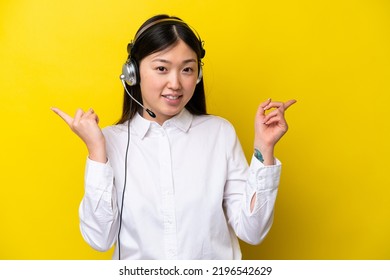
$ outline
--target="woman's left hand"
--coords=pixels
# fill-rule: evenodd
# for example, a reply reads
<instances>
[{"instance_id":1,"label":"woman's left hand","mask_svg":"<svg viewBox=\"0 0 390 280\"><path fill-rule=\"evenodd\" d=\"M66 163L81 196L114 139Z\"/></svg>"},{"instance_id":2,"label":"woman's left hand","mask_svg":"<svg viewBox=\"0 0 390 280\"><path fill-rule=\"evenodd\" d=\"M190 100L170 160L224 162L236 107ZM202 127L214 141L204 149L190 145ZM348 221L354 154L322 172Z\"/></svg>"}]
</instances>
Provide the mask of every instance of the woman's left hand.
<instances>
[{"instance_id":1,"label":"woman's left hand","mask_svg":"<svg viewBox=\"0 0 390 280\"><path fill-rule=\"evenodd\" d=\"M292 105L297 102L294 100L290 100L286 102L279 102L269 99L260 105L256 114L255 123L255 141L254 146L265 156L273 156L273 150L275 145L280 139L288 130L288 125L285 118L284 112ZM265 113L271 109L275 109L267 114Z\"/></svg>"}]
</instances>

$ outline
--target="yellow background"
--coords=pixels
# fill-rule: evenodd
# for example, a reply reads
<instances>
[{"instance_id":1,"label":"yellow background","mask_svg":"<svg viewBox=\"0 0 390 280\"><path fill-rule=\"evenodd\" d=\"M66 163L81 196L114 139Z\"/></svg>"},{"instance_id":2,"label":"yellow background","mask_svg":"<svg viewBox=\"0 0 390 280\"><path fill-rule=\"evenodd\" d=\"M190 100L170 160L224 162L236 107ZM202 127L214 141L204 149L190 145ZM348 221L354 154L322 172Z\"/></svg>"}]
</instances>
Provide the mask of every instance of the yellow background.
<instances>
[{"instance_id":1,"label":"yellow background","mask_svg":"<svg viewBox=\"0 0 390 280\"><path fill-rule=\"evenodd\" d=\"M123 90L119 80L121 67L126 57L126 46L142 22L154 14L163 13L179 16L195 28L205 42L204 72L209 112L223 116L234 124L248 158L252 154L253 119L258 103L270 97L276 100L298 99L297 103L286 112L291 129L277 146L276 155L284 163L273 228L260 246L242 246L245 259L390 259L390 188L389 169L390 39L390 2L386 0L270 1L183 1L179 0L159 1L1 0L0 5L0 118L1 124L0 259L111 259L111 252L101 253L93 250L82 239L78 226L78 207L83 194L83 179L86 150L82 143L49 108L54 105L71 114L79 107L86 109L92 107L99 115L102 127L113 123L120 117Z\"/></svg>"}]
</instances>

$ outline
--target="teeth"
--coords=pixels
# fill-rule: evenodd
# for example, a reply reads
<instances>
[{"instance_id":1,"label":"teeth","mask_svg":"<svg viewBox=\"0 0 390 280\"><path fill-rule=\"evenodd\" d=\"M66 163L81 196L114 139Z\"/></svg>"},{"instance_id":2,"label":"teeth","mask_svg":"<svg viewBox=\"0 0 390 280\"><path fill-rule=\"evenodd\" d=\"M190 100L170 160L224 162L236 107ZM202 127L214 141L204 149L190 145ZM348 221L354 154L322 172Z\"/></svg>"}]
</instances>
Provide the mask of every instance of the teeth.
<instances>
[{"instance_id":1,"label":"teeth","mask_svg":"<svg viewBox=\"0 0 390 280\"><path fill-rule=\"evenodd\" d=\"M179 98L179 96L172 96L168 95L164 97L171 100L175 100Z\"/></svg>"}]
</instances>

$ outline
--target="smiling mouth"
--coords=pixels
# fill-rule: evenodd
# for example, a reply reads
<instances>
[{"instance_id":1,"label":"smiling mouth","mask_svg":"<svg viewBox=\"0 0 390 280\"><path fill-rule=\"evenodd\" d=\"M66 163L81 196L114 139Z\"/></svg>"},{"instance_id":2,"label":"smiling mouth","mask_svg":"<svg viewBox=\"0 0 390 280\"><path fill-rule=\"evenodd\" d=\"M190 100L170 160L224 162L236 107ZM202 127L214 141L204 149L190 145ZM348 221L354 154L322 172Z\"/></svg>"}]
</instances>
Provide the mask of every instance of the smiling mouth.
<instances>
[{"instance_id":1,"label":"smiling mouth","mask_svg":"<svg viewBox=\"0 0 390 280\"><path fill-rule=\"evenodd\" d=\"M163 95L163 97L168 99L171 100L176 100L180 98L182 96L176 95L178 96L168 95Z\"/></svg>"}]
</instances>

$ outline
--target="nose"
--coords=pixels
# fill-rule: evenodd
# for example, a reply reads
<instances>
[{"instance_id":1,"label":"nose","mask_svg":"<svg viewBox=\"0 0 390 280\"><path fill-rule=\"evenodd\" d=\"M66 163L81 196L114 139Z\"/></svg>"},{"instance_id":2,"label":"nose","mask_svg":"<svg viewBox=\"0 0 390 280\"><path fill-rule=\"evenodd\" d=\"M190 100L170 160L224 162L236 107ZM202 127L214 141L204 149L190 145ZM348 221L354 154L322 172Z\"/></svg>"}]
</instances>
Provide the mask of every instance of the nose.
<instances>
[{"instance_id":1,"label":"nose","mask_svg":"<svg viewBox=\"0 0 390 280\"><path fill-rule=\"evenodd\" d=\"M177 90L181 89L181 87L180 74L175 72L176 71L172 71L169 76L168 81L168 88L172 90Z\"/></svg>"}]
</instances>

